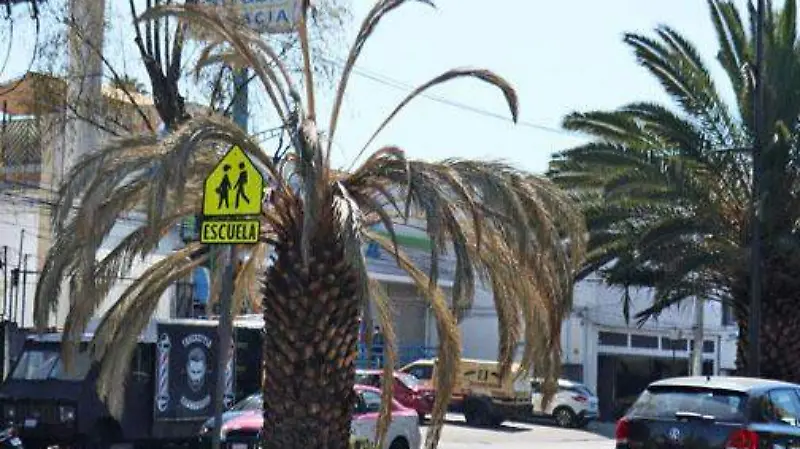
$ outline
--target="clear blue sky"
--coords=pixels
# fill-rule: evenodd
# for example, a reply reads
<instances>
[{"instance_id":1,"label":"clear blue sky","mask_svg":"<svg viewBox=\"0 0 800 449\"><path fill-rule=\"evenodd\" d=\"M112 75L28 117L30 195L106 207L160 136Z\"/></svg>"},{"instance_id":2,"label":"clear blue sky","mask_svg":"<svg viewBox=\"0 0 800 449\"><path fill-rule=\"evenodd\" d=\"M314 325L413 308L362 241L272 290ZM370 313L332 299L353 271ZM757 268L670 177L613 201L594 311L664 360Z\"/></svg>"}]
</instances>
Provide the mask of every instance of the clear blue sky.
<instances>
[{"instance_id":1,"label":"clear blue sky","mask_svg":"<svg viewBox=\"0 0 800 449\"><path fill-rule=\"evenodd\" d=\"M405 110L377 140L374 149L381 145L399 145L412 157L430 159L452 157L504 159L532 171L543 172L552 153L582 142L581 138L559 130L562 116L576 110L613 108L631 101L647 100L668 101L650 74L638 67L629 49L621 42L624 31L650 32L657 24L666 23L679 30L695 42L711 67L718 69L713 59L716 46L705 0L491 0L437 0L437 10L412 2L387 17L367 46L358 66L364 72L408 84L417 84L454 66L474 66L492 69L509 80L519 92L522 124L518 125L422 98ZM355 74L347 92L347 99L335 141L333 159L337 166L348 166L372 132L407 91ZM466 80L432 90L431 94L497 114L508 115L499 92L476 81ZM16 45L11 64L1 78L18 75L27 65L26 45ZM354 0L354 30L373 1ZM255 116L251 129L258 130L274 126L266 116ZM331 95L324 95L321 106L322 128L326 127ZM139 64L137 54L128 56L128 66Z\"/></svg>"}]
</instances>

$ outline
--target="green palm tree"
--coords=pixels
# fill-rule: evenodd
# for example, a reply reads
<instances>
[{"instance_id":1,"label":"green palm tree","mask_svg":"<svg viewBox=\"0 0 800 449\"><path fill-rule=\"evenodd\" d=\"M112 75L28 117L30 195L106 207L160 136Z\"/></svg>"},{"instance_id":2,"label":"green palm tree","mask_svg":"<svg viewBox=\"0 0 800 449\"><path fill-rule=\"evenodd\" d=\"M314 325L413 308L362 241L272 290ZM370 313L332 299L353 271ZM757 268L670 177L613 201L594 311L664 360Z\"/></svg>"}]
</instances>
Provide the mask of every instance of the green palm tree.
<instances>
[{"instance_id":1,"label":"green palm tree","mask_svg":"<svg viewBox=\"0 0 800 449\"><path fill-rule=\"evenodd\" d=\"M135 258L150 252L183 217L200 213L202 182L229 145L237 145L249 154L271 180L272 188L263 208L261 238L235 280L234 303L261 290L266 331L264 354L271 362L264 365L265 449L345 448L349 439L359 317L373 301L387 341L387 375L394 365L393 331L388 301L381 284L368 280L362 244L372 240L394 255L434 310L440 339L438 393L427 445L436 446L460 354L460 337L452 307L469 307L479 279L492 286L499 317L501 367L508 376L517 341L526 341L520 376L532 369L554 382L559 366L561 320L570 307L572 277L585 247L585 226L577 206L551 182L501 163L450 159L435 163L407 159L399 147L382 147L351 172L334 171L330 162L331 147L348 78L366 42L382 17L407 1L379 0L364 20L339 81L325 141L318 132L312 62L308 49L305 1L299 31L304 57L304 96L273 49L257 35L231 23L213 11L194 5L160 7L146 13L144 19L169 15L184 21L209 40L200 67L222 60L244 64L255 72L294 147L279 164L228 119L213 116L191 119L162 140L152 135L120 140L83 158L72 170L61 190L53 221L57 235L39 281L35 307L37 325L45 326L64 278L71 280L72 305L64 330L65 358L67 362L77 339L113 284L110 280L127 272ZM93 343L95 357L102 362L98 391L114 410L119 410L120 392L115 382L125 372L135 340L167 287L215 254L196 241L155 263L125 291L104 317ZM455 285L450 299L438 288L436 263L428 273L417 268L396 243L392 223L420 216L432 243L431 256L434 261L447 250L456 256ZM456 69L440 74L411 93L377 130L376 135L410 100L432 87L456 78L472 77L500 88L516 120L518 97L506 81L488 70ZM103 239L120 216L136 211L146 216L143 224L101 259L96 258ZM386 383L379 434L382 439L388 425L391 383ZM267 267L263 262L268 248L275 250L274 263ZM378 223L388 230L389 237L369 230Z\"/></svg>"},{"instance_id":2,"label":"green palm tree","mask_svg":"<svg viewBox=\"0 0 800 449\"><path fill-rule=\"evenodd\" d=\"M626 105L616 110L575 113L565 118L564 127L589 134L592 142L560 153L552 160L550 177L582 200L590 231L589 254L580 276L599 271L608 283L625 287L624 305L627 318L630 302L627 287L654 287L655 295L652 305L637 316L641 323L692 297L703 297L731 305L740 329L737 367L745 369L749 299L749 275L753 126L752 112L755 10L751 4L747 23L731 1L709 0L710 18L718 39L717 59L723 70L724 78L715 80L693 45L670 26L658 26L655 38L628 33L623 40L632 48L639 64L656 78L675 103L671 106L645 102ZM763 154L763 197L760 209L764 224L765 271L763 297L761 373L765 376L800 381L800 367L785 351L800 350L800 312L796 306L800 300L800 256L798 234L800 214L798 172L798 141L800 137L800 43L796 35L797 3L788 1L780 11L767 13L765 46L766 128L768 145Z\"/></svg>"}]
</instances>

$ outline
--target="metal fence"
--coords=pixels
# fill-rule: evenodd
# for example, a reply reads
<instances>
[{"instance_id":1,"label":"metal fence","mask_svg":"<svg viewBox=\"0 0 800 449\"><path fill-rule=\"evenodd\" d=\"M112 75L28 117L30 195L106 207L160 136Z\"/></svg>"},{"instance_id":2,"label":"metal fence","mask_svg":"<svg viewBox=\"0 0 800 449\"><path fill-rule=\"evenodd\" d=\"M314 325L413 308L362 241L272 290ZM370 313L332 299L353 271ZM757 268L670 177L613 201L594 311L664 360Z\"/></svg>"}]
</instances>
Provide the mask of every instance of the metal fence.
<instances>
[{"instance_id":1,"label":"metal fence","mask_svg":"<svg viewBox=\"0 0 800 449\"><path fill-rule=\"evenodd\" d=\"M0 123L0 151L2 151L2 165L5 167L15 167L41 164L42 157L40 133L37 121L34 119L19 119L17 120L11 120Z\"/></svg>"}]
</instances>

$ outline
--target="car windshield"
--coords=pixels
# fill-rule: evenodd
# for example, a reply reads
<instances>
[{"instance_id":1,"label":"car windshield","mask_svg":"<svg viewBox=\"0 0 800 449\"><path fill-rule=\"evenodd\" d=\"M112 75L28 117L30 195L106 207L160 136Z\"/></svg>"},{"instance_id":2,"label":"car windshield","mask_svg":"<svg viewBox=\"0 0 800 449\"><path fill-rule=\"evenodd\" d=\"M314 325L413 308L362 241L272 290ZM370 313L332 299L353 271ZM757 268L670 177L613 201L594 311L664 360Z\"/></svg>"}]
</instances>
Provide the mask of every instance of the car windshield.
<instances>
[{"instance_id":1,"label":"car windshield","mask_svg":"<svg viewBox=\"0 0 800 449\"><path fill-rule=\"evenodd\" d=\"M396 373L396 377L407 387L412 389L421 386L421 381L414 376L410 374L404 373Z\"/></svg>"},{"instance_id":2,"label":"car windshield","mask_svg":"<svg viewBox=\"0 0 800 449\"><path fill-rule=\"evenodd\" d=\"M233 411L243 411L260 410L263 406L262 396L259 394L254 394L242 400L236 404L230 409Z\"/></svg>"},{"instance_id":3,"label":"car windshield","mask_svg":"<svg viewBox=\"0 0 800 449\"><path fill-rule=\"evenodd\" d=\"M742 422L745 418L746 395L740 392L718 389L669 387L651 388L644 391L630 408L629 415L637 417L665 419L674 419L677 412L687 412L713 416L717 421Z\"/></svg>"},{"instance_id":4,"label":"car windshield","mask_svg":"<svg viewBox=\"0 0 800 449\"><path fill-rule=\"evenodd\" d=\"M41 380L52 379L70 381L79 381L84 379L88 373L91 366L91 358L88 352L85 351L76 353L70 371L66 370L59 351L55 349L30 349L24 351L21 355L18 363L11 376L13 379L24 380Z\"/></svg>"}]
</instances>

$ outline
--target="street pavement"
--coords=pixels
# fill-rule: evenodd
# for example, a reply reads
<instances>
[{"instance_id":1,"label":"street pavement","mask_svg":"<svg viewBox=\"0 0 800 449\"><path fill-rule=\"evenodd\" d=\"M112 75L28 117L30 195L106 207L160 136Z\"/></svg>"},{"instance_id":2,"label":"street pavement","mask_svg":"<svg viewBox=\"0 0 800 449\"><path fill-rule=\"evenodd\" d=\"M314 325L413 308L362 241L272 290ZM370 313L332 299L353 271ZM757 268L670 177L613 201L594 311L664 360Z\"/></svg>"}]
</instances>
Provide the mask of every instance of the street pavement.
<instances>
[{"instance_id":1,"label":"street pavement","mask_svg":"<svg viewBox=\"0 0 800 449\"><path fill-rule=\"evenodd\" d=\"M501 427L494 429L480 429L466 426L462 415L455 414L448 414L439 447L441 449L472 449L485 448L489 446L506 449L529 449L533 447L540 449L565 449L569 448L584 449L612 449L616 447L613 437L613 424L605 423L590 423L586 430L572 429L562 429L546 421L541 421L530 423L506 422ZM427 429L424 425L422 429L424 445L424 437Z\"/></svg>"}]
</instances>

